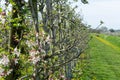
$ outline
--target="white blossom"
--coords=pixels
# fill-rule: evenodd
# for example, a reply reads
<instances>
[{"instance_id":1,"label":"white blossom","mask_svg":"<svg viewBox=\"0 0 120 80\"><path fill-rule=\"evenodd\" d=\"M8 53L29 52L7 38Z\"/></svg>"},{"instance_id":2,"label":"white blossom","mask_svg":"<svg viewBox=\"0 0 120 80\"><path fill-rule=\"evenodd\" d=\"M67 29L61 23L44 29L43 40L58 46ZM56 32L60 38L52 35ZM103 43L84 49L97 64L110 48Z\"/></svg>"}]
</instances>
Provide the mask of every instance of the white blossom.
<instances>
[{"instance_id":1,"label":"white blossom","mask_svg":"<svg viewBox=\"0 0 120 80\"><path fill-rule=\"evenodd\" d=\"M40 62L40 58L38 54L39 54L39 51L33 50L32 49L29 53L30 57L30 62L31 60L33 64L36 64L39 60Z\"/></svg>"},{"instance_id":2,"label":"white blossom","mask_svg":"<svg viewBox=\"0 0 120 80\"><path fill-rule=\"evenodd\" d=\"M32 56L30 57L35 56L39 54L39 51L33 50L32 49L29 53L29 55Z\"/></svg>"},{"instance_id":3,"label":"white blossom","mask_svg":"<svg viewBox=\"0 0 120 80\"><path fill-rule=\"evenodd\" d=\"M10 69L7 73L8 76L13 70L14 69Z\"/></svg>"},{"instance_id":4,"label":"white blossom","mask_svg":"<svg viewBox=\"0 0 120 80\"><path fill-rule=\"evenodd\" d=\"M41 49L41 51L42 53L46 53L44 49Z\"/></svg>"},{"instance_id":5,"label":"white blossom","mask_svg":"<svg viewBox=\"0 0 120 80\"><path fill-rule=\"evenodd\" d=\"M16 49L18 48L16 47L13 52L16 56L17 55L18 58L20 54L20 50Z\"/></svg>"},{"instance_id":6,"label":"white blossom","mask_svg":"<svg viewBox=\"0 0 120 80\"><path fill-rule=\"evenodd\" d=\"M65 79L65 76L63 75L61 75L61 78Z\"/></svg>"},{"instance_id":7,"label":"white blossom","mask_svg":"<svg viewBox=\"0 0 120 80\"><path fill-rule=\"evenodd\" d=\"M30 41L27 40L26 43L29 48L31 46Z\"/></svg>"},{"instance_id":8,"label":"white blossom","mask_svg":"<svg viewBox=\"0 0 120 80\"><path fill-rule=\"evenodd\" d=\"M29 48L37 45L37 43L30 41L27 40L26 43Z\"/></svg>"},{"instance_id":9,"label":"white blossom","mask_svg":"<svg viewBox=\"0 0 120 80\"><path fill-rule=\"evenodd\" d=\"M25 0L25 2L28 2L28 0Z\"/></svg>"},{"instance_id":10,"label":"white blossom","mask_svg":"<svg viewBox=\"0 0 120 80\"><path fill-rule=\"evenodd\" d=\"M0 16L0 22L2 22L2 24L5 24L5 20L2 16L1 14Z\"/></svg>"},{"instance_id":11,"label":"white blossom","mask_svg":"<svg viewBox=\"0 0 120 80\"><path fill-rule=\"evenodd\" d=\"M38 55L37 57L33 57L31 60L33 64L36 64L39 60L40 62L40 57Z\"/></svg>"},{"instance_id":12,"label":"white blossom","mask_svg":"<svg viewBox=\"0 0 120 80\"><path fill-rule=\"evenodd\" d=\"M38 35L40 34L36 33L36 37L40 36Z\"/></svg>"},{"instance_id":13,"label":"white blossom","mask_svg":"<svg viewBox=\"0 0 120 80\"><path fill-rule=\"evenodd\" d=\"M51 41L49 34L46 38L45 43L46 41L49 45Z\"/></svg>"},{"instance_id":14,"label":"white blossom","mask_svg":"<svg viewBox=\"0 0 120 80\"><path fill-rule=\"evenodd\" d=\"M9 60L7 56L6 55L2 55L4 56L0 59L0 64L5 65L3 66L7 66L10 61Z\"/></svg>"}]
</instances>

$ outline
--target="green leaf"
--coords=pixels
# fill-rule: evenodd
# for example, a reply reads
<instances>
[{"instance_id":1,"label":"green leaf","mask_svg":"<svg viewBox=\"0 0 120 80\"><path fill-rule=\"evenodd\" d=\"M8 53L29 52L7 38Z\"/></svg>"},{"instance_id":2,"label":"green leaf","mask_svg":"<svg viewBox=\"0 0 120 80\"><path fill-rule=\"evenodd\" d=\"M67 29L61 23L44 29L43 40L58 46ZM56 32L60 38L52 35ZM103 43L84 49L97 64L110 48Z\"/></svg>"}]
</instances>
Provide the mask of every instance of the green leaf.
<instances>
[{"instance_id":1,"label":"green leaf","mask_svg":"<svg viewBox=\"0 0 120 80\"><path fill-rule=\"evenodd\" d=\"M6 29L9 30L10 28L10 26L6 26Z\"/></svg>"},{"instance_id":2,"label":"green leaf","mask_svg":"<svg viewBox=\"0 0 120 80\"><path fill-rule=\"evenodd\" d=\"M0 12L2 12L2 8L0 8Z\"/></svg>"},{"instance_id":3,"label":"green leaf","mask_svg":"<svg viewBox=\"0 0 120 80\"><path fill-rule=\"evenodd\" d=\"M16 5L14 1L13 0L9 0L12 5Z\"/></svg>"},{"instance_id":4,"label":"green leaf","mask_svg":"<svg viewBox=\"0 0 120 80\"><path fill-rule=\"evenodd\" d=\"M82 0L80 1L84 4L88 4L88 1L86 0Z\"/></svg>"}]
</instances>

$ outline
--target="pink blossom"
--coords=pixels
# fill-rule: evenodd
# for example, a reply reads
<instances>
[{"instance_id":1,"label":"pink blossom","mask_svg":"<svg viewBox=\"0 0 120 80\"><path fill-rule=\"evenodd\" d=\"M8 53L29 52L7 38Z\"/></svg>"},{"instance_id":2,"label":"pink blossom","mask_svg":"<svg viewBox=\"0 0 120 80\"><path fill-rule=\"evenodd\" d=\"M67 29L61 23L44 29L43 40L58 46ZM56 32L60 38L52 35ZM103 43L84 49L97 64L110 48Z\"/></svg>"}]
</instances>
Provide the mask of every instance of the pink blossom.
<instances>
[{"instance_id":1,"label":"pink blossom","mask_svg":"<svg viewBox=\"0 0 120 80\"><path fill-rule=\"evenodd\" d=\"M61 78L65 78L65 76L63 75L61 75Z\"/></svg>"},{"instance_id":2,"label":"pink blossom","mask_svg":"<svg viewBox=\"0 0 120 80\"><path fill-rule=\"evenodd\" d=\"M19 59L15 58L14 60L15 64L17 64Z\"/></svg>"},{"instance_id":3,"label":"pink blossom","mask_svg":"<svg viewBox=\"0 0 120 80\"><path fill-rule=\"evenodd\" d=\"M4 69L0 68L0 76L4 76Z\"/></svg>"},{"instance_id":4,"label":"pink blossom","mask_svg":"<svg viewBox=\"0 0 120 80\"><path fill-rule=\"evenodd\" d=\"M6 76L10 74L13 70L14 69L10 69L10 70L6 72L3 68L0 68L0 76Z\"/></svg>"},{"instance_id":5,"label":"pink blossom","mask_svg":"<svg viewBox=\"0 0 120 80\"><path fill-rule=\"evenodd\" d=\"M53 78L49 78L49 80L55 80Z\"/></svg>"}]
</instances>

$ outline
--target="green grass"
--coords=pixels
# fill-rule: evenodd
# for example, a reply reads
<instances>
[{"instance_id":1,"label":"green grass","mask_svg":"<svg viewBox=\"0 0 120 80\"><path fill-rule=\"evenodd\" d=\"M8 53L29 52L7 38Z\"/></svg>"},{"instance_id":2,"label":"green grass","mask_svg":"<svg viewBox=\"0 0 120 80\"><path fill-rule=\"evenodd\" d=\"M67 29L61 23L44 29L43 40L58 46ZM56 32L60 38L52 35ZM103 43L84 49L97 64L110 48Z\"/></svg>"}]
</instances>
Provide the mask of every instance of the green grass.
<instances>
[{"instance_id":1,"label":"green grass","mask_svg":"<svg viewBox=\"0 0 120 80\"><path fill-rule=\"evenodd\" d=\"M116 36L105 35L101 34L100 37L102 37L104 39L117 46L120 47L120 37Z\"/></svg>"},{"instance_id":2,"label":"green grass","mask_svg":"<svg viewBox=\"0 0 120 80\"><path fill-rule=\"evenodd\" d=\"M111 47L101 42L95 38L93 36L93 38L90 42L90 44L89 42L90 47L88 51L90 55L89 63L87 65L83 70L83 74L80 80L120 80L120 52L116 50L115 50ZM117 46L120 46L117 44L120 44L120 42L116 40L120 39L118 38L120 37L116 37L112 36L113 37L108 36L106 39L107 40L113 44ZM103 36L105 40L105 38L106 37L102 35L102 38Z\"/></svg>"}]
</instances>

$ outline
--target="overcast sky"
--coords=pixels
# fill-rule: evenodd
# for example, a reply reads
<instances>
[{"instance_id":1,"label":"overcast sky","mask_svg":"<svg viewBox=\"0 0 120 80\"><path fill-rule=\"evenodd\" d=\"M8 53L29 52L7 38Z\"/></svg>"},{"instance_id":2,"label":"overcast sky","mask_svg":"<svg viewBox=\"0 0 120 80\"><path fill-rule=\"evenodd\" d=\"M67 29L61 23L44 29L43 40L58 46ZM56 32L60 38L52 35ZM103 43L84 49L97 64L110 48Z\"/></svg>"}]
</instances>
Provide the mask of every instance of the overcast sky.
<instances>
[{"instance_id":1,"label":"overcast sky","mask_svg":"<svg viewBox=\"0 0 120 80\"><path fill-rule=\"evenodd\" d=\"M99 25L101 19L104 23L103 27L104 26L105 26L109 28L109 29L113 28L114 29L120 29L120 0L88 0L89 4L83 5L82 3L81 5L81 0L80 0L76 3L74 4L77 5L78 5L78 9L75 11L80 12L80 14L82 13L85 24L86 23L92 26L92 28L96 28L97 26L98 25Z\"/></svg>"},{"instance_id":2,"label":"overcast sky","mask_svg":"<svg viewBox=\"0 0 120 80\"><path fill-rule=\"evenodd\" d=\"M87 24L92 26L92 28L96 28L99 24L101 20L104 22L103 26L105 26L109 29L113 28L114 29L120 29L120 0L88 0L89 4L81 4L81 0L77 0L79 1L76 3L74 3L74 5L78 5L78 9L77 7L76 12L80 12L78 13L81 14L83 17L85 23L87 23ZM3 5L4 0L0 0L1 1L3 2L1 2ZM71 1L73 0L68 0Z\"/></svg>"}]
</instances>

